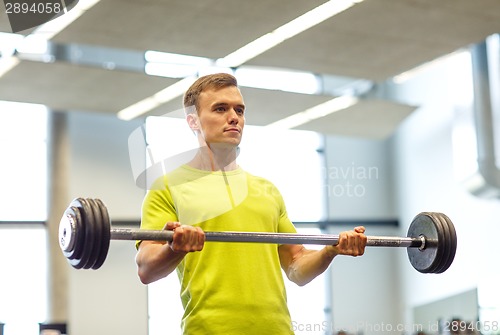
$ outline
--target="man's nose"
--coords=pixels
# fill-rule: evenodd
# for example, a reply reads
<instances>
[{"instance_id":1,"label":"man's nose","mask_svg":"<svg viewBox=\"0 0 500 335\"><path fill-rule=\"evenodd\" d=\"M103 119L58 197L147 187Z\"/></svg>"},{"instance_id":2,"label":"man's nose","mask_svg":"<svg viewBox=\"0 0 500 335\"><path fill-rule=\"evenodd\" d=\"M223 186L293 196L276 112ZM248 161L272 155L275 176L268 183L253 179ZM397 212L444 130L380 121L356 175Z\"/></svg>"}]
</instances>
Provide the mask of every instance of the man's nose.
<instances>
[{"instance_id":1,"label":"man's nose","mask_svg":"<svg viewBox=\"0 0 500 335\"><path fill-rule=\"evenodd\" d=\"M232 124L237 124L238 122L238 116L237 112L233 109L231 107L229 114L229 123Z\"/></svg>"}]
</instances>

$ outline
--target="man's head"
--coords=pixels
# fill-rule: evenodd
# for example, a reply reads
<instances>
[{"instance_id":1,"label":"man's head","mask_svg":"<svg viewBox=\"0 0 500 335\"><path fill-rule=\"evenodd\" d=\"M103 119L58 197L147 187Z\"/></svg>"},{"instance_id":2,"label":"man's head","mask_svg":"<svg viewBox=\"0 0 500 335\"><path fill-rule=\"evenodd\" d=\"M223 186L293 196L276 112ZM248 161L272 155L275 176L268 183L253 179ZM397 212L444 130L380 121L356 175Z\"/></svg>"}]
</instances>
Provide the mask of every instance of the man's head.
<instances>
[{"instance_id":1,"label":"man's head","mask_svg":"<svg viewBox=\"0 0 500 335\"><path fill-rule=\"evenodd\" d=\"M205 143L209 145L217 144L226 147L237 147L240 143L245 121L245 107L241 93L237 85L237 81L235 77L229 74L223 73L209 75L199 78L187 91L184 97L184 104L187 115L187 122L190 127L199 137L200 143Z\"/></svg>"}]
</instances>

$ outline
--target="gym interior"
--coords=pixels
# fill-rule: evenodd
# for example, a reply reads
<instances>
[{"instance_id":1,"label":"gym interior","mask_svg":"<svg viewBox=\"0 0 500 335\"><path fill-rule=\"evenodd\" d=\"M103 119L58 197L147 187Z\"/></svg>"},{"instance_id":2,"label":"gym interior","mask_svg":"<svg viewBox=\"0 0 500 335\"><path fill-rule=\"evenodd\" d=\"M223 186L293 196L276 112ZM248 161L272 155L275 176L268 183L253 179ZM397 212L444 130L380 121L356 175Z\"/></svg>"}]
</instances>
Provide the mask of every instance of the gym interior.
<instances>
[{"instance_id":1,"label":"gym interior","mask_svg":"<svg viewBox=\"0 0 500 335\"><path fill-rule=\"evenodd\" d=\"M291 219L301 234L332 234L364 224L368 236L406 236L411 223L419 212L445 213L456 229L456 252L443 273L423 273L415 269L405 247L368 247L363 257L337 257L322 275L303 288L286 282L294 334L379 334L500 334L500 274L495 237L500 235L500 172L497 166L500 100L500 2L492 0L453 0L275 1L165 1L81 0L68 3L67 12L52 20L22 26L8 1L0 13L0 147L2 152L0 206L0 334L143 335L180 334L182 312L176 275L146 286L138 280L134 241L112 240L104 263L98 270L74 268L60 249L59 225L67 207L76 197L101 199L106 205L113 227L139 229L142 202L148 188L141 177L158 162L167 162L192 149L193 136L184 121L181 96L194 77L212 72L229 72L237 76L247 109L245 131L238 161L247 171L270 179L282 193Z\"/></svg>"}]
</instances>

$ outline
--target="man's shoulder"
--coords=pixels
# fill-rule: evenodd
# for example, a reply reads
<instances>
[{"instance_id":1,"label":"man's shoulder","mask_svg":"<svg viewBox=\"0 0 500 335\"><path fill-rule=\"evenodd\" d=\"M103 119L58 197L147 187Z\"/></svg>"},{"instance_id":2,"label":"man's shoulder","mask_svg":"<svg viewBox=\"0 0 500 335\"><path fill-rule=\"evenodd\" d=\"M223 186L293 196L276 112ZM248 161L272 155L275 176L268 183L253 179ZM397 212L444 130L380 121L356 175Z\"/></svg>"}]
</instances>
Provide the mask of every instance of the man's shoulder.
<instances>
[{"instance_id":1,"label":"man's shoulder","mask_svg":"<svg viewBox=\"0 0 500 335\"><path fill-rule=\"evenodd\" d=\"M164 173L155 178L153 182L150 186L150 190L167 190L171 186L179 184L190 178L190 171L182 166L180 166L167 173Z\"/></svg>"},{"instance_id":2,"label":"man's shoulder","mask_svg":"<svg viewBox=\"0 0 500 335\"><path fill-rule=\"evenodd\" d=\"M245 172L246 176L247 174L247 179L251 182L255 183L257 185L266 186L270 187L277 188L273 182L265 177L257 175L255 175L246 171Z\"/></svg>"}]
</instances>

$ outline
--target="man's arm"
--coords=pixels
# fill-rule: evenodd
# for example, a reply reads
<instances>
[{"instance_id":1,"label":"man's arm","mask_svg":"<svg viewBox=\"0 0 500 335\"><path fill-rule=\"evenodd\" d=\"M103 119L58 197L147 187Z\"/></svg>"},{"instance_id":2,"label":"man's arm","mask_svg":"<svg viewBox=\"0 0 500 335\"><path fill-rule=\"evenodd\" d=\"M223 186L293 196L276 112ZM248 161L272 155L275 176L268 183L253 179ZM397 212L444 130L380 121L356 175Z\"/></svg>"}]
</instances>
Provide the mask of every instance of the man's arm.
<instances>
[{"instance_id":1,"label":"man's arm","mask_svg":"<svg viewBox=\"0 0 500 335\"><path fill-rule=\"evenodd\" d=\"M344 255L359 256L363 255L366 244L366 236L364 235L365 227L357 227L352 231L344 232L340 233L338 245L332 246L327 246L320 250L310 250L301 245L282 245L278 248L281 265L287 276L290 280L300 286L307 284L326 270L334 258L338 255Z\"/></svg>"},{"instance_id":2,"label":"man's arm","mask_svg":"<svg viewBox=\"0 0 500 335\"><path fill-rule=\"evenodd\" d=\"M205 239L204 233L199 227L187 226L182 226L177 222L168 222L164 229L169 230L174 230L173 240L170 244L156 241L144 241L139 245L138 252L136 256L136 262L138 266L138 274L142 283L147 284L151 283L167 276L174 271L177 266L188 252L202 251Z\"/></svg>"}]
</instances>

